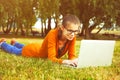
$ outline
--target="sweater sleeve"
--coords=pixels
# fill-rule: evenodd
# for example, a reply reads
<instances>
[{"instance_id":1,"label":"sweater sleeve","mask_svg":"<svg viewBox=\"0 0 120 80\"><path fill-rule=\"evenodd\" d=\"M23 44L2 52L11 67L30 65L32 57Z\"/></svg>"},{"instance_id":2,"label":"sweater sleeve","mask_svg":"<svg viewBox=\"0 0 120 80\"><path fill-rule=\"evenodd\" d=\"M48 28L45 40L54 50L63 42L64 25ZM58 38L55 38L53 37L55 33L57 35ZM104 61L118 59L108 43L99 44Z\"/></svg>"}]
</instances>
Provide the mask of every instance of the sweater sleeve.
<instances>
[{"instance_id":1,"label":"sweater sleeve","mask_svg":"<svg viewBox=\"0 0 120 80\"><path fill-rule=\"evenodd\" d=\"M54 62L62 63L62 59L59 59L55 56L57 56L57 49L56 51L57 43L57 38L55 34L55 33L50 32L48 35L48 59L52 60Z\"/></svg>"},{"instance_id":2,"label":"sweater sleeve","mask_svg":"<svg viewBox=\"0 0 120 80\"><path fill-rule=\"evenodd\" d=\"M68 59L75 59L76 58L75 49L75 48L76 36L71 42L68 49Z\"/></svg>"}]
</instances>

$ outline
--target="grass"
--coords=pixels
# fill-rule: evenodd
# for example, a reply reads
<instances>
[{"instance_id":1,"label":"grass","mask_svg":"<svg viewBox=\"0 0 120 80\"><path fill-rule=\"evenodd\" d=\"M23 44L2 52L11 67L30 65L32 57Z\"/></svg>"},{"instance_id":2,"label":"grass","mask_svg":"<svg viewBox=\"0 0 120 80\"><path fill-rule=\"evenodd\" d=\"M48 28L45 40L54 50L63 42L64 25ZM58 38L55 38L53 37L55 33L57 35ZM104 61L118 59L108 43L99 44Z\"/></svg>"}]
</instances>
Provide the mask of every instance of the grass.
<instances>
[{"instance_id":1,"label":"grass","mask_svg":"<svg viewBox=\"0 0 120 80\"><path fill-rule=\"evenodd\" d=\"M93 67L78 69L67 67L64 66L56 63L52 63L52 62L46 59L34 58L28 58L20 56L12 55L14 54L9 54L1 50L0 51L0 80L120 80L120 41L116 41L115 49L114 51L113 62L111 66L107 67ZM35 42L42 42L43 39L35 38L17 38L18 41L23 43L26 44L32 43ZM77 40L76 48L77 54L79 50L79 46L80 40ZM9 43L11 38L7 38ZM66 54L63 58L67 58Z\"/></svg>"}]
</instances>

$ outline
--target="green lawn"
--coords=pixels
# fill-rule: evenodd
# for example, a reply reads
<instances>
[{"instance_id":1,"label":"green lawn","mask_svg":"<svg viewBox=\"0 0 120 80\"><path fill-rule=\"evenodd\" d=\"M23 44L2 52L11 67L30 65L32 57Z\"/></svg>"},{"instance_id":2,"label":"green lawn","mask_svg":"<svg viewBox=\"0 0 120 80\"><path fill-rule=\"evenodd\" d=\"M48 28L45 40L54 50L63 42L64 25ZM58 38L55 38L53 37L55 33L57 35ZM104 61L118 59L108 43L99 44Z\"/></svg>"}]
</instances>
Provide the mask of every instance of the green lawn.
<instances>
[{"instance_id":1,"label":"green lawn","mask_svg":"<svg viewBox=\"0 0 120 80\"><path fill-rule=\"evenodd\" d=\"M46 59L31 58L21 57L23 56L18 56L11 54L9 54L0 50L0 80L120 80L120 41L116 41L115 49L114 51L113 62L111 66L107 67L93 67L78 69L67 67L64 66L56 63L52 63L52 62ZM32 43L35 42L42 42L43 39L33 38L17 38L18 41L23 43L26 44ZM78 40L77 39L76 50L77 54L79 50L79 46L80 41ZM8 43L9 43L11 38L8 38ZM66 58L67 57L66 55L62 58Z\"/></svg>"}]
</instances>

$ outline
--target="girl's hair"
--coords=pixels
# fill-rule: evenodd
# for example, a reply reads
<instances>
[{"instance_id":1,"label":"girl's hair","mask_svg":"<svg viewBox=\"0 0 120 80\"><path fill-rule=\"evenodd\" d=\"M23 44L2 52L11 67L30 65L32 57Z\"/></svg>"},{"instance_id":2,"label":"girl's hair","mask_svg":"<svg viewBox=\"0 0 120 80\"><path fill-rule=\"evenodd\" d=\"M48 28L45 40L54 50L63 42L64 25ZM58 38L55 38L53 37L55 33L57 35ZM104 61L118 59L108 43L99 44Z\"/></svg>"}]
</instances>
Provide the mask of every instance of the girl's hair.
<instances>
[{"instance_id":1,"label":"girl's hair","mask_svg":"<svg viewBox=\"0 0 120 80\"><path fill-rule=\"evenodd\" d=\"M65 28L69 23L73 23L78 25L79 27L80 25L80 21L78 17L74 15L68 14L65 16L64 16L62 20L63 20L62 23L62 24ZM58 30L58 39L60 39L62 35L62 31L59 25Z\"/></svg>"},{"instance_id":2,"label":"girl's hair","mask_svg":"<svg viewBox=\"0 0 120 80\"><path fill-rule=\"evenodd\" d=\"M63 17L62 25L65 27L69 24L67 23L73 23L79 25L80 25L80 21L78 17L74 15L68 14L67 15Z\"/></svg>"}]
</instances>

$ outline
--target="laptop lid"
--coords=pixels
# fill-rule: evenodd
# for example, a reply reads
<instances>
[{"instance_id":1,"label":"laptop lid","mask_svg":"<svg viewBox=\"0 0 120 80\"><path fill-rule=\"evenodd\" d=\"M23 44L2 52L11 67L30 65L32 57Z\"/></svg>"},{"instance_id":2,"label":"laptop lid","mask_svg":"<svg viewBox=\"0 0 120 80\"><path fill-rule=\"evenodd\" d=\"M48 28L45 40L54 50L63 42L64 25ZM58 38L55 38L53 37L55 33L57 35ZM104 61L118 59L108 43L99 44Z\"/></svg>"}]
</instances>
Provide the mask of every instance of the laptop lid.
<instances>
[{"instance_id":1,"label":"laptop lid","mask_svg":"<svg viewBox=\"0 0 120 80\"><path fill-rule=\"evenodd\" d=\"M115 41L113 40L81 40L80 51L79 50L78 63L77 68L89 67L92 66L90 67L95 66L93 67L100 66L110 66L112 62L113 53L114 49Z\"/></svg>"}]
</instances>

